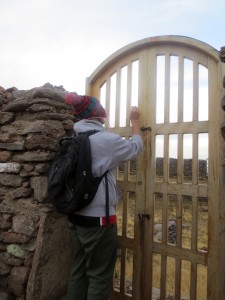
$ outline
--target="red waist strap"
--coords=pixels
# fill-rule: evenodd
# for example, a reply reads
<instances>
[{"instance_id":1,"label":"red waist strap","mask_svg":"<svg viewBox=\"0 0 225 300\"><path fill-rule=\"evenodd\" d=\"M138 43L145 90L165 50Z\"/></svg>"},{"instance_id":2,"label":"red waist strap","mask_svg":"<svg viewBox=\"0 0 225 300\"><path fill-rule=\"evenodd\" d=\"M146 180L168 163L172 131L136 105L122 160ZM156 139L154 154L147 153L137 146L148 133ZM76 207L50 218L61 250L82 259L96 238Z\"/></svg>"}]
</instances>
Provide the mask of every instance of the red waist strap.
<instances>
[{"instance_id":1,"label":"red waist strap","mask_svg":"<svg viewBox=\"0 0 225 300\"><path fill-rule=\"evenodd\" d=\"M107 218L106 216L100 217L94 217L86 216L75 214L69 214L68 217L69 221L75 225L77 225L85 227L91 227L102 226L106 226L111 224L115 224L117 222L117 218L116 215L113 215L109 216L109 219L107 223Z\"/></svg>"},{"instance_id":2,"label":"red waist strap","mask_svg":"<svg viewBox=\"0 0 225 300\"><path fill-rule=\"evenodd\" d=\"M107 224L107 220L106 216L102 217L100 217L100 226L106 226L104 225L115 224L117 221L117 219L116 215L111 215L113 216L109 216L109 220L108 224Z\"/></svg>"}]
</instances>

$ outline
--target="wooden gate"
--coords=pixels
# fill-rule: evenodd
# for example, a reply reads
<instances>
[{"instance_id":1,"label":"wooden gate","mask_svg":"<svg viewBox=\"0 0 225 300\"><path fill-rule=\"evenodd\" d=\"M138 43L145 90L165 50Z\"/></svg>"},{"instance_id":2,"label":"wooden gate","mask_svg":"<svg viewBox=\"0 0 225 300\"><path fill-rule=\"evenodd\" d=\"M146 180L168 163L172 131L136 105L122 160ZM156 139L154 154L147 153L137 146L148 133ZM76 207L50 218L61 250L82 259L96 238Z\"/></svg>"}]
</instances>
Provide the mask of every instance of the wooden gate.
<instances>
[{"instance_id":1,"label":"wooden gate","mask_svg":"<svg viewBox=\"0 0 225 300\"><path fill-rule=\"evenodd\" d=\"M221 165L223 158L223 141L220 132L220 125L225 117L220 105L222 97L222 79L225 73L223 65L219 62L219 54L217 50L201 42L190 38L175 36L162 36L142 40L129 45L116 52L99 66L87 80L86 93L99 97L108 114L106 128L128 139L131 134L129 118L129 109L131 105L138 105L141 112L142 133L145 149L138 159L119 167L117 173L118 183L123 193L123 199L118 206L118 256L114 278L112 299L132 299L139 300L174 299L225 300L225 245L224 170Z\"/></svg>"}]
</instances>

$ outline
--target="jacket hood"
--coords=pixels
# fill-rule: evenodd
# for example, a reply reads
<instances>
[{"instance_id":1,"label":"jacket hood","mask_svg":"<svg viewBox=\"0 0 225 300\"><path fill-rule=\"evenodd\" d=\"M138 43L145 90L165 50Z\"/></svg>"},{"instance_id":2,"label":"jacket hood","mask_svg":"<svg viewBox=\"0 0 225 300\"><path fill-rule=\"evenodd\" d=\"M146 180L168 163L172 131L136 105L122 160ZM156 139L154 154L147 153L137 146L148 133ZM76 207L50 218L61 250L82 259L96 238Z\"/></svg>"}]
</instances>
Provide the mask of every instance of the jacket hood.
<instances>
[{"instance_id":1,"label":"jacket hood","mask_svg":"<svg viewBox=\"0 0 225 300\"><path fill-rule=\"evenodd\" d=\"M75 133L79 134L80 133L86 132L92 130L100 131L104 131L104 128L102 123L96 120L86 119L82 119L84 120L79 121L74 124L74 129Z\"/></svg>"}]
</instances>

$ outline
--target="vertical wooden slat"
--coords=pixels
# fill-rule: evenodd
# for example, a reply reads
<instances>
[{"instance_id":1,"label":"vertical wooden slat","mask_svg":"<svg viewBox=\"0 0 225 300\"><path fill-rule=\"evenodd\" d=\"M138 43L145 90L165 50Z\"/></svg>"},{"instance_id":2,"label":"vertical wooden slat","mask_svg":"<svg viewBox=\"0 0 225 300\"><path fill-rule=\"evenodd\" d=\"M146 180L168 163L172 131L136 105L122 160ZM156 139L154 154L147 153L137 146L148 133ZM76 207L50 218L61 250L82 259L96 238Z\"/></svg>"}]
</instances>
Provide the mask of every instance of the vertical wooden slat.
<instances>
[{"instance_id":1,"label":"vertical wooden slat","mask_svg":"<svg viewBox=\"0 0 225 300\"><path fill-rule=\"evenodd\" d=\"M160 290L160 300L164 300L166 297L166 274L167 270L166 266L167 258L165 255L162 255L161 258L161 273Z\"/></svg>"},{"instance_id":2,"label":"vertical wooden slat","mask_svg":"<svg viewBox=\"0 0 225 300\"><path fill-rule=\"evenodd\" d=\"M125 247L121 247L121 271L120 286L120 292L123 296L124 295L125 285L125 263L126 253L126 249Z\"/></svg>"},{"instance_id":3,"label":"vertical wooden slat","mask_svg":"<svg viewBox=\"0 0 225 300\"><path fill-rule=\"evenodd\" d=\"M151 167L155 168L155 157L152 152L155 152L155 111L156 102L155 104L156 86L156 53L152 48L150 51L146 49L139 64L139 87L138 91L139 97L139 109L149 113L143 113L141 117L142 124L147 127L151 125L151 131L144 131L142 134L143 141L145 146L145 150L141 167L143 174L145 174L144 192L145 198L144 207L144 211L150 214L150 221L145 221L144 234L145 241L143 241L144 245L144 254L142 264L141 276L140 278L141 282L140 287L142 290L136 299L152 299L152 283L154 274L152 269L153 267L153 254L152 249L153 233L154 221L153 217L154 197L154 180L152 180L152 169L148 167L150 162ZM150 77L149 70L150 65L152 71Z\"/></svg>"},{"instance_id":4,"label":"vertical wooden slat","mask_svg":"<svg viewBox=\"0 0 225 300\"><path fill-rule=\"evenodd\" d=\"M167 227L168 221L168 214L167 216L168 210L168 203L169 195L168 195L164 193L163 196L163 200L161 201L163 201L162 205L163 203L162 216L162 242L163 244L167 244L167 233L168 225Z\"/></svg>"},{"instance_id":5,"label":"vertical wooden slat","mask_svg":"<svg viewBox=\"0 0 225 300\"><path fill-rule=\"evenodd\" d=\"M198 134L196 133L193 134L192 157L192 184L198 185Z\"/></svg>"},{"instance_id":6,"label":"vertical wooden slat","mask_svg":"<svg viewBox=\"0 0 225 300\"><path fill-rule=\"evenodd\" d=\"M191 235L192 233L191 240L191 249L193 250L197 250L197 237L198 229L197 231L198 219L198 210L197 199L196 197L192 197L192 228Z\"/></svg>"},{"instance_id":7,"label":"vertical wooden slat","mask_svg":"<svg viewBox=\"0 0 225 300\"><path fill-rule=\"evenodd\" d=\"M122 232L122 236L125 237L126 237L126 235L127 229L126 231L127 223L127 208L128 196L126 191L126 194L124 198L125 201L123 203L123 221Z\"/></svg>"},{"instance_id":8,"label":"vertical wooden slat","mask_svg":"<svg viewBox=\"0 0 225 300\"><path fill-rule=\"evenodd\" d=\"M124 163L124 181L128 181L128 170L129 170L128 166L128 162Z\"/></svg>"},{"instance_id":9,"label":"vertical wooden slat","mask_svg":"<svg viewBox=\"0 0 225 300\"><path fill-rule=\"evenodd\" d=\"M209 66L209 75L208 79L209 83L209 174L208 185L209 189L208 200L209 198L208 205L209 210L208 214L209 220L209 242L208 265L208 299L225 299L225 256L223 251L225 243L225 230L224 232L225 224L225 208L224 204L225 186L225 169L221 166L221 162L224 157L224 141L219 131L219 128L222 120L224 120L224 112L220 109L221 93L221 89L217 89L217 84L221 87L223 77L221 77L222 67L218 68L213 60L210 58L208 62ZM225 68L223 64L223 76L225 75Z\"/></svg>"},{"instance_id":10,"label":"vertical wooden slat","mask_svg":"<svg viewBox=\"0 0 225 300\"><path fill-rule=\"evenodd\" d=\"M179 195L177 197L177 207L176 224L176 243L177 247L180 247L182 243L182 197L183 196Z\"/></svg>"},{"instance_id":11,"label":"vertical wooden slat","mask_svg":"<svg viewBox=\"0 0 225 300\"><path fill-rule=\"evenodd\" d=\"M181 298L181 261L180 259L176 259L175 276L175 300L180 300Z\"/></svg>"},{"instance_id":12,"label":"vertical wooden slat","mask_svg":"<svg viewBox=\"0 0 225 300\"><path fill-rule=\"evenodd\" d=\"M182 183L183 179L184 162L183 159L183 134L178 134L178 149L177 166L177 183L180 184Z\"/></svg>"},{"instance_id":13,"label":"vertical wooden slat","mask_svg":"<svg viewBox=\"0 0 225 300\"><path fill-rule=\"evenodd\" d=\"M105 123L106 127L109 127L109 121L110 111L109 106L110 108L110 101L109 103L110 99L111 83L110 77L109 76L106 80L106 98L105 109L107 113L108 119L107 117Z\"/></svg>"},{"instance_id":14,"label":"vertical wooden slat","mask_svg":"<svg viewBox=\"0 0 225 300\"><path fill-rule=\"evenodd\" d=\"M192 300L196 300L197 283L197 265L193 263L191 265L191 272L190 289L190 299Z\"/></svg>"},{"instance_id":15,"label":"vertical wooden slat","mask_svg":"<svg viewBox=\"0 0 225 300\"><path fill-rule=\"evenodd\" d=\"M130 126L130 120L129 116L130 116L131 98L132 81L132 71L131 64L130 62L127 66L127 97L126 101L127 105L126 112L126 126Z\"/></svg>"},{"instance_id":16,"label":"vertical wooden slat","mask_svg":"<svg viewBox=\"0 0 225 300\"><path fill-rule=\"evenodd\" d=\"M120 109L121 93L121 69L120 67L117 71L116 86L116 104L115 102L116 107L115 122L115 126L116 128L119 127L120 115Z\"/></svg>"}]
</instances>

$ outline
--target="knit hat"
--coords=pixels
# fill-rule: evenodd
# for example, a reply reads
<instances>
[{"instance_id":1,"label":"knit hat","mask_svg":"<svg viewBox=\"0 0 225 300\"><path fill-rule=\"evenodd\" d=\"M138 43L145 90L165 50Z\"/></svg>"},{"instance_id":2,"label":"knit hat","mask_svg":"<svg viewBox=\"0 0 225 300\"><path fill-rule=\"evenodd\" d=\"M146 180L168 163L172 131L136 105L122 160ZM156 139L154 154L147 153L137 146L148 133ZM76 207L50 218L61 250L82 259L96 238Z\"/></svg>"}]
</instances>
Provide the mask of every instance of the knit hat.
<instances>
[{"instance_id":1,"label":"knit hat","mask_svg":"<svg viewBox=\"0 0 225 300\"><path fill-rule=\"evenodd\" d=\"M71 105L75 111L74 114L75 117L80 120L82 119L101 118L105 118L107 117L105 109L102 107L98 99L94 98L96 97L89 96L83 95L85 96L78 95L74 93L68 93L65 98L66 104Z\"/></svg>"}]
</instances>

